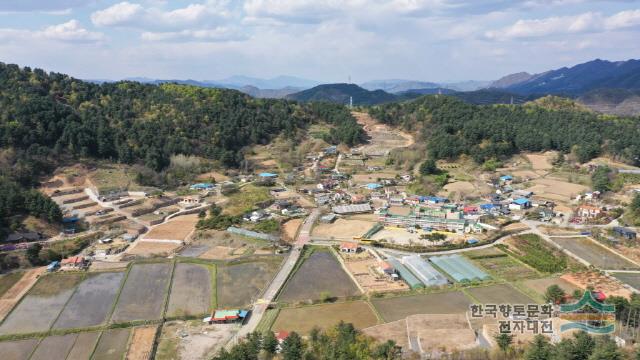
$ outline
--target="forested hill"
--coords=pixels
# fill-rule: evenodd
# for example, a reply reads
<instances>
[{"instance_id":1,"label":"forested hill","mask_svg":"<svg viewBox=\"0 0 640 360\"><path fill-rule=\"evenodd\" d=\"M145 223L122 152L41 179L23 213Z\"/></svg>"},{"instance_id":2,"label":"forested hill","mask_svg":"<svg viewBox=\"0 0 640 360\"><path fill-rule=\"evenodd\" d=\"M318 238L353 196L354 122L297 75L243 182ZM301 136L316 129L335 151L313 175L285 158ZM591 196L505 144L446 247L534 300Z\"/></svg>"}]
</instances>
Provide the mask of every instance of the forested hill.
<instances>
[{"instance_id":1,"label":"forested hill","mask_svg":"<svg viewBox=\"0 0 640 360\"><path fill-rule=\"evenodd\" d=\"M0 147L27 151L36 154L65 154L98 157L126 163L141 162L155 170L163 168L172 154L198 155L218 160L224 165L235 166L242 158L242 148L248 145L266 143L282 132L290 137L313 121L323 120L339 126L347 125L361 130L345 108L332 105L320 105L310 106L289 101L268 99L254 99L235 90L214 89L172 84L151 85L134 82L107 83L99 85L78 80L65 75L26 68L22 69L15 65L0 64ZM335 138L336 141L353 142L353 136L348 139Z\"/></svg>"},{"instance_id":2,"label":"forested hill","mask_svg":"<svg viewBox=\"0 0 640 360\"><path fill-rule=\"evenodd\" d=\"M523 151L559 150L565 153L573 152L581 163L606 152L622 161L636 165L640 164L640 118L622 118L606 115L600 115L574 106L570 100L550 97L543 98L523 105L477 105L469 104L450 96L431 96L422 97L413 101L380 105L369 109L372 115L383 122L411 129L421 128L430 156L437 159L446 158L455 158L462 154L471 155L477 163L481 163L492 158L502 158Z\"/></svg>"},{"instance_id":3,"label":"forested hill","mask_svg":"<svg viewBox=\"0 0 640 360\"><path fill-rule=\"evenodd\" d=\"M299 104L292 101L268 99L255 99L234 90L216 89L174 84L157 85L126 82L97 84L86 82L61 74L0 63L0 222L4 222L6 215L14 211L33 213L30 209L15 208L20 201L12 198L2 189L14 189L17 184L27 187L33 186L62 159L97 158L132 164L141 164L157 172L167 166L172 154L196 155L219 161L223 166L235 166L242 160L244 148L254 144L264 144L281 134L291 139L299 139L301 134L311 122L322 121L335 125L327 139L333 143L344 142L351 145L364 140L364 131L344 106L332 104ZM37 210L47 212L46 205Z\"/></svg>"}]
</instances>

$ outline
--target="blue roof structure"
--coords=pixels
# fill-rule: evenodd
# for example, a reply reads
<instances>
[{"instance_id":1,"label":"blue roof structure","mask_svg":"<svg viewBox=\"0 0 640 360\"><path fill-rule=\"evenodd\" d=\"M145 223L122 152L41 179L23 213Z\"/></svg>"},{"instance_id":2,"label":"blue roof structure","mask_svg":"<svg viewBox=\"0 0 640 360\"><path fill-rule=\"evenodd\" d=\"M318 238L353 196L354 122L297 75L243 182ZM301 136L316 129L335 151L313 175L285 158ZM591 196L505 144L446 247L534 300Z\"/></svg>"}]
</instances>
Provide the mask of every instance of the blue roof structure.
<instances>
[{"instance_id":1,"label":"blue roof structure","mask_svg":"<svg viewBox=\"0 0 640 360\"><path fill-rule=\"evenodd\" d=\"M496 205L491 203L486 203L488 204L481 204L480 207L483 210L490 210L496 207Z\"/></svg>"},{"instance_id":2,"label":"blue roof structure","mask_svg":"<svg viewBox=\"0 0 640 360\"><path fill-rule=\"evenodd\" d=\"M371 190L373 190L377 189L382 188L382 185L375 183L370 183L366 185L367 188Z\"/></svg>"},{"instance_id":3,"label":"blue roof structure","mask_svg":"<svg viewBox=\"0 0 640 360\"><path fill-rule=\"evenodd\" d=\"M505 176L501 176L500 179L502 181L508 181L513 180L513 177L510 175L503 175Z\"/></svg>"},{"instance_id":4,"label":"blue roof structure","mask_svg":"<svg viewBox=\"0 0 640 360\"><path fill-rule=\"evenodd\" d=\"M269 178L273 177L277 177L279 175L272 173L264 172L259 174L260 177L269 177Z\"/></svg>"},{"instance_id":5,"label":"blue roof structure","mask_svg":"<svg viewBox=\"0 0 640 360\"><path fill-rule=\"evenodd\" d=\"M525 205L531 202L530 201L530 200L526 198L520 198L516 199L512 202L518 205Z\"/></svg>"},{"instance_id":6,"label":"blue roof structure","mask_svg":"<svg viewBox=\"0 0 640 360\"><path fill-rule=\"evenodd\" d=\"M473 244L477 244L478 242L478 240L476 239L470 239L466 241L468 242L466 243L473 245Z\"/></svg>"},{"instance_id":7,"label":"blue roof structure","mask_svg":"<svg viewBox=\"0 0 640 360\"><path fill-rule=\"evenodd\" d=\"M448 201L448 199L446 198L434 196L428 196L424 198L426 198L426 201L436 203L444 203Z\"/></svg>"},{"instance_id":8,"label":"blue roof structure","mask_svg":"<svg viewBox=\"0 0 640 360\"><path fill-rule=\"evenodd\" d=\"M211 183L197 183L190 186L190 189L195 190L206 190L211 189L215 187L215 185Z\"/></svg>"}]
</instances>

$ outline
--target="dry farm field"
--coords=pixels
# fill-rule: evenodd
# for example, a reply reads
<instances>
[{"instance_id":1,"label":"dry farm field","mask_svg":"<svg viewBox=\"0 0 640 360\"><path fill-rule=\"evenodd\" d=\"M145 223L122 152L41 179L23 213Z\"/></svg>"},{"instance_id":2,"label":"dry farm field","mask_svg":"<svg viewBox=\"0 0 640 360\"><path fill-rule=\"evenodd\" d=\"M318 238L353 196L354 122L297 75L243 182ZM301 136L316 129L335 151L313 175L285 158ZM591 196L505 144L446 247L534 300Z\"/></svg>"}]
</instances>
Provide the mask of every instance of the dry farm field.
<instances>
[{"instance_id":1,"label":"dry farm field","mask_svg":"<svg viewBox=\"0 0 640 360\"><path fill-rule=\"evenodd\" d=\"M384 320L388 322L403 319L410 315L419 314L442 314L465 313L469 308L471 301L461 291L452 291L448 292L426 294L373 299L372 302L375 307Z\"/></svg>"},{"instance_id":2,"label":"dry farm field","mask_svg":"<svg viewBox=\"0 0 640 360\"><path fill-rule=\"evenodd\" d=\"M614 270L630 270L639 268L637 265L621 257L589 238L585 237L577 237L573 238L561 237L553 237L552 240L559 245L575 254L589 263L601 269Z\"/></svg>"},{"instance_id":3,"label":"dry farm field","mask_svg":"<svg viewBox=\"0 0 640 360\"><path fill-rule=\"evenodd\" d=\"M331 224L320 224L314 227L311 236L323 238L330 238L350 240L354 237L361 236L369 230L375 223L374 221L358 220L340 218Z\"/></svg>"},{"instance_id":4,"label":"dry farm field","mask_svg":"<svg viewBox=\"0 0 640 360\"><path fill-rule=\"evenodd\" d=\"M353 324L356 328L361 329L377 324L378 320L370 305L366 302L362 301L354 301L350 302L316 305L292 308L285 308L280 311L272 327L272 331L294 331L306 335L315 327L322 329L327 329L336 325L341 321Z\"/></svg>"},{"instance_id":5,"label":"dry farm field","mask_svg":"<svg viewBox=\"0 0 640 360\"><path fill-rule=\"evenodd\" d=\"M534 304L536 302L518 290L507 284L500 284L494 285L466 289L467 293L474 298L474 300L481 304Z\"/></svg>"},{"instance_id":6,"label":"dry farm field","mask_svg":"<svg viewBox=\"0 0 640 360\"><path fill-rule=\"evenodd\" d=\"M121 286L125 273L123 272L105 272L103 273L93 273L80 283L53 326L54 329L76 328L80 328L99 325L104 323L109 315Z\"/></svg>"},{"instance_id":7,"label":"dry farm field","mask_svg":"<svg viewBox=\"0 0 640 360\"><path fill-rule=\"evenodd\" d=\"M309 300L319 300L325 294L330 297L346 297L360 294L360 292L349 276L344 270L333 254L326 249L318 248L309 251L313 251L309 257L304 260L297 270L286 283L278 299L279 301L288 302L293 302Z\"/></svg>"},{"instance_id":8,"label":"dry farm field","mask_svg":"<svg viewBox=\"0 0 640 360\"><path fill-rule=\"evenodd\" d=\"M547 277L547 278L527 280L524 283L524 285L533 290L542 296L544 296L547 288L552 285L558 285L562 289L568 294L571 294L574 290L578 289L578 287L567 281L559 277Z\"/></svg>"},{"instance_id":9,"label":"dry farm field","mask_svg":"<svg viewBox=\"0 0 640 360\"><path fill-rule=\"evenodd\" d=\"M508 281L514 281L534 278L538 276L537 272L506 254L500 252L492 255L486 256L479 254L474 254L473 251L465 253L466 255L482 268L486 269L493 276L497 278L501 278Z\"/></svg>"},{"instance_id":10,"label":"dry farm field","mask_svg":"<svg viewBox=\"0 0 640 360\"><path fill-rule=\"evenodd\" d=\"M212 282L211 273L209 266L197 264L183 263L178 263L175 267L173 277L173 281L167 311L167 316L185 316L199 315L208 313L211 309Z\"/></svg>"},{"instance_id":11,"label":"dry farm field","mask_svg":"<svg viewBox=\"0 0 640 360\"><path fill-rule=\"evenodd\" d=\"M133 329L133 334L131 338L130 345L127 351L126 360L150 360L153 349L155 337L158 330L158 326L146 326L144 327L137 327Z\"/></svg>"},{"instance_id":12,"label":"dry farm field","mask_svg":"<svg viewBox=\"0 0 640 360\"><path fill-rule=\"evenodd\" d=\"M143 239L164 240L170 240L185 241L190 234L194 231L196 223L198 222L198 214L191 214L189 215L183 215L173 218L162 224L152 227L148 233L144 235Z\"/></svg>"},{"instance_id":13,"label":"dry farm field","mask_svg":"<svg viewBox=\"0 0 640 360\"><path fill-rule=\"evenodd\" d=\"M567 281L582 290L592 287L595 290L604 292L608 296L620 296L630 298L632 291L624 287L624 285L618 280L596 272L581 272L575 273L565 274L561 276L562 279Z\"/></svg>"},{"instance_id":14,"label":"dry farm field","mask_svg":"<svg viewBox=\"0 0 640 360\"><path fill-rule=\"evenodd\" d=\"M362 330L365 335L372 337L379 342L385 342L389 340L395 341L397 345L402 347L403 351L411 349L409 347L407 328L407 324L406 319L402 319L369 327Z\"/></svg>"},{"instance_id":15,"label":"dry farm field","mask_svg":"<svg viewBox=\"0 0 640 360\"><path fill-rule=\"evenodd\" d=\"M42 276L34 286L5 319L0 328L0 335L48 331L73 293L76 286L82 279L82 274L50 274L52 275Z\"/></svg>"},{"instance_id":16,"label":"dry farm field","mask_svg":"<svg viewBox=\"0 0 640 360\"><path fill-rule=\"evenodd\" d=\"M170 255L182 246L178 243L167 241L147 241L140 239L133 244L125 251L125 255L141 257L166 257Z\"/></svg>"},{"instance_id":17,"label":"dry farm field","mask_svg":"<svg viewBox=\"0 0 640 360\"><path fill-rule=\"evenodd\" d=\"M127 322L135 320L148 320L159 319L162 315L164 304L172 269L172 263L154 263L152 264L136 264L132 266L130 270L112 316L111 321L115 323Z\"/></svg>"}]
</instances>

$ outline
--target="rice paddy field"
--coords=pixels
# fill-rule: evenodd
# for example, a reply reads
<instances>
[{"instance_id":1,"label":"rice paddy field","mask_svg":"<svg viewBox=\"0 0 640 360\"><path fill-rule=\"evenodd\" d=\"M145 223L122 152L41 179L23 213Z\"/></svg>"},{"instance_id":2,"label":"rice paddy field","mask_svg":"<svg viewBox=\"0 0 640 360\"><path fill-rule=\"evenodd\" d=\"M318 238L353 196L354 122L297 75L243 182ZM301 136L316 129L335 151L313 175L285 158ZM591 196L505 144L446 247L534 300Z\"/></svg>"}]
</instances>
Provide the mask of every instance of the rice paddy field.
<instances>
[{"instance_id":1,"label":"rice paddy field","mask_svg":"<svg viewBox=\"0 0 640 360\"><path fill-rule=\"evenodd\" d=\"M363 301L353 301L349 302L308 306L293 308L285 308L280 311L272 327L272 331L295 331L301 334L308 334L315 327L322 329L327 329L333 327L341 321L353 323L356 328L361 329L378 324L378 320L373 310L369 304Z\"/></svg>"},{"instance_id":2,"label":"rice paddy field","mask_svg":"<svg viewBox=\"0 0 640 360\"><path fill-rule=\"evenodd\" d=\"M169 263L152 263L150 264L136 264L132 266L120 295L111 320L113 322L127 322L135 320L148 320L159 319L162 315L163 308L167 292L173 264Z\"/></svg>"},{"instance_id":3,"label":"rice paddy field","mask_svg":"<svg viewBox=\"0 0 640 360\"><path fill-rule=\"evenodd\" d=\"M279 301L288 302L292 302L308 300L320 299L323 293L327 294L331 297L343 297L359 295L360 292L355 284L332 253L325 249L315 249L311 255L305 259L298 269L286 283L278 299Z\"/></svg>"},{"instance_id":4,"label":"rice paddy field","mask_svg":"<svg viewBox=\"0 0 640 360\"><path fill-rule=\"evenodd\" d=\"M48 331L55 321L67 302L71 297L77 284L82 280L82 274L58 274L43 276L4 320L0 326L0 335L39 332Z\"/></svg>"},{"instance_id":5,"label":"rice paddy field","mask_svg":"<svg viewBox=\"0 0 640 360\"><path fill-rule=\"evenodd\" d=\"M223 308L235 308L249 305L260 294L275 275L282 260L282 256L269 256L267 257L258 257L249 261L244 260L240 262L230 264L217 267L217 306Z\"/></svg>"},{"instance_id":6,"label":"rice paddy field","mask_svg":"<svg viewBox=\"0 0 640 360\"><path fill-rule=\"evenodd\" d=\"M64 308L53 327L57 329L76 328L94 326L102 324L106 321L109 316L125 275L125 272L106 272L92 274L79 284L76 290Z\"/></svg>"},{"instance_id":7,"label":"rice paddy field","mask_svg":"<svg viewBox=\"0 0 640 360\"><path fill-rule=\"evenodd\" d=\"M0 342L0 352L3 360L27 360L37 345L38 343L38 339L25 339L27 340L8 341Z\"/></svg>"},{"instance_id":8,"label":"rice paddy field","mask_svg":"<svg viewBox=\"0 0 640 360\"><path fill-rule=\"evenodd\" d=\"M212 287L213 287L210 267L205 265L186 263L178 263L175 268L167 312L167 316L201 315L211 311L211 305Z\"/></svg>"},{"instance_id":9,"label":"rice paddy field","mask_svg":"<svg viewBox=\"0 0 640 360\"><path fill-rule=\"evenodd\" d=\"M123 359L128 346L129 337L131 332L131 328L125 328L123 329L115 329L104 331L101 335L93 354L92 359L97 360L119 360Z\"/></svg>"},{"instance_id":10,"label":"rice paddy field","mask_svg":"<svg viewBox=\"0 0 640 360\"><path fill-rule=\"evenodd\" d=\"M459 291L448 292L384 298L372 299L372 303L385 322L389 322L403 319L410 315L419 314L434 314L463 313L467 311L471 302L469 298Z\"/></svg>"},{"instance_id":11,"label":"rice paddy field","mask_svg":"<svg viewBox=\"0 0 640 360\"><path fill-rule=\"evenodd\" d=\"M34 352L30 359L36 360L65 359L67 355L73 346L79 334L68 334L66 335L48 337L42 340Z\"/></svg>"}]
</instances>

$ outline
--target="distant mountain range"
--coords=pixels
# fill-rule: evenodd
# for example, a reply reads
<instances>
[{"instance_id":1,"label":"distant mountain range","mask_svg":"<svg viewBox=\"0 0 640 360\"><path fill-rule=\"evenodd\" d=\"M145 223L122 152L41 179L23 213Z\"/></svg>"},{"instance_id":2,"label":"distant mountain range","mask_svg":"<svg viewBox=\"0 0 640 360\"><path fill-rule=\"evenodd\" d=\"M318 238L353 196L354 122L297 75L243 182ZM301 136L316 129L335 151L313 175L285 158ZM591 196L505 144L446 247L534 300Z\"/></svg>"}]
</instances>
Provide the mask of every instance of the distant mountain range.
<instances>
[{"instance_id":1,"label":"distant mountain range","mask_svg":"<svg viewBox=\"0 0 640 360\"><path fill-rule=\"evenodd\" d=\"M525 95L538 94L551 94L575 96L579 96L596 89L640 89L640 60L631 60L614 62L597 59L570 67L566 67L537 74L519 73L506 76L492 83L492 87L500 88L507 91Z\"/></svg>"},{"instance_id":2,"label":"distant mountain range","mask_svg":"<svg viewBox=\"0 0 640 360\"><path fill-rule=\"evenodd\" d=\"M615 62L597 59L585 63L535 74L520 72L508 75L494 81L470 81L441 83L401 79L392 79L368 81L359 85L343 83L333 84L322 84L318 81L290 76L281 76L265 79L243 76L233 76L218 80L169 80L142 78L129 78L125 80L159 84L169 82L196 86L234 89L258 98L284 98L300 101L324 101L348 104L351 97L355 105L373 105L387 102L407 100L423 95L438 94L455 96L467 102L478 104L513 103L518 104L551 94L573 98L584 105L596 111L621 115L629 115L640 114L640 60L619 61ZM110 80L93 80L93 82L105 82Z\"/></svg>"}]
</instances>

